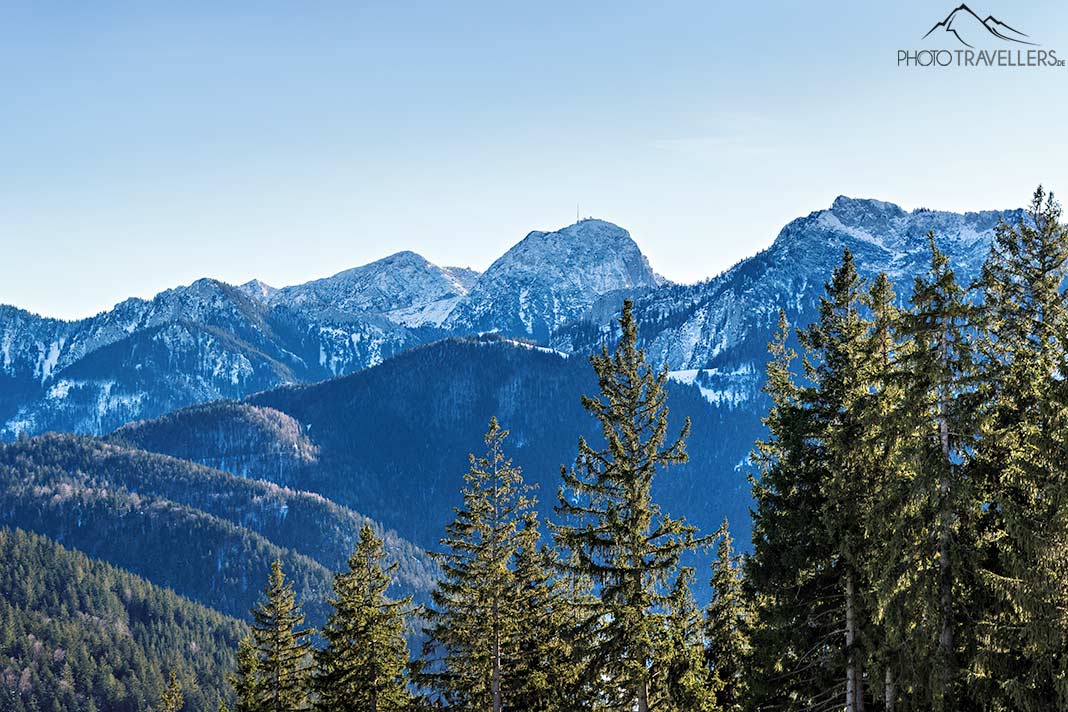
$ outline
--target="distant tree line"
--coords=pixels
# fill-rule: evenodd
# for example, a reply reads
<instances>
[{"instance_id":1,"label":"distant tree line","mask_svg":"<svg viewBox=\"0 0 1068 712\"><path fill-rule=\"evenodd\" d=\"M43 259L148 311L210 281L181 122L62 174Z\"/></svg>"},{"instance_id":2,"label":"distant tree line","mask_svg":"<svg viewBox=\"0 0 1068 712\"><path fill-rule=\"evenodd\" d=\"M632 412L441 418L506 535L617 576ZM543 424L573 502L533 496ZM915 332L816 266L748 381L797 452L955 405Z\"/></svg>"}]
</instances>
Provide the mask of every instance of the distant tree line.
<instances>
[{"instance_id":1,"label":"distant tree line","mask_svg":"<svg viewBox=\"0 0 1068 712\"><path fill-rule=\"evenodd\" d=\"M233 648L248 630L243 623L191 602L120 569L65 548L41 535L5 528L0 530L0 710L7 712L144 712L167 709L216 709L226 692L226 672L234 667ZM160 691L171 679L166 701L173 707L160 706ZM185 699L175 708L175 692Z\"/></svg>"}]
</instances>

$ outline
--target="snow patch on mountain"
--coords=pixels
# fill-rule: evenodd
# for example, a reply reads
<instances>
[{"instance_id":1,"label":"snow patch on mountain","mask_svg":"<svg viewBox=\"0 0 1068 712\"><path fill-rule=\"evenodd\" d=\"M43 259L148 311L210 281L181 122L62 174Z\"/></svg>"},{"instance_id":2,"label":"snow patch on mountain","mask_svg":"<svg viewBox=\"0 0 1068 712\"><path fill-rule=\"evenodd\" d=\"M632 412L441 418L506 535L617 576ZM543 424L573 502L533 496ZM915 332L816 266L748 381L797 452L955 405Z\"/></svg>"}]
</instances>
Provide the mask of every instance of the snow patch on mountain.
<instances>
[{"instance_id":1,"label":"snow patch on mountain","mask_svg":"<svg viewBox=\"0 0 1068 712\"><path fill-rule=\"evenodd\" d=\"M928 230L950 256L962 283L977 275L999 220L1021 220L1021 211L989 211L959 214L921 209L910 212L888 202L838 196L831 206L786 224L770 247L708 281L693 285L671 285L656 274L627 231L606 221L588 219L554 232L532 232L493 263L485 273L459 267L438 267L413 252L404 252L315 281L278 289L254 279L237 288L209 278L164 291L151 300L129 299L92 318L69 322L48 318L0 305L0 438L47 429L102 432L126 421L209 400L238 397L286 383L309 382L366 369L413 347L448 336L495 333L531 348L587 354L619 336L614 320L625 296L635 299L641 338L652 362L669 364L678 379L691 378L707 399L731 408L758 396L767 346L782 307L793 324L806 324L815 317L822 289L845 248L851 249L863 276L887 271L903 300L926 263Z\"/></svg>"},{"instance_id":2,"label":"snow patch on mountain","mask_svg":"<svg viewBox=\"0 0 1068 712\"><path fill-rule=\"evenodd\" d=\"M249 296L262 302L269 302L279 290L265 283L258 279L253 279L239 286L238 289Z\"/></svg>"},{"instance_id":3,"label":"snow patch on mountain","mask_svg":"<svg viewBox=\"0 0 1068 712\"><path fill-rule=\"evenodd\" d=\"M599 299L607 294L654 288L660 283L649 263L627 231L609 222L587 218L556 232L532 232L491 265L443 323L443 327L454 333L475 333L497 329L500 333L547 341L551 333L563 324L584 316Z\"/></svg>"},{"instance_id":4,"label":"snow patch on mountain","mask_svg":"<svg viewBox=\"0 0 1068 712\"><path fill-rule=\"evenodd\" d=\"M440 323L459 299L467 293L472 276L466 269L438 267L414 252L403 251L363 266L343 271L331 277L281 289L271 296L270 303L310 311L337 311L347 314L380 314L397 323L412 327Z\"/></svg>"}]
</instances>

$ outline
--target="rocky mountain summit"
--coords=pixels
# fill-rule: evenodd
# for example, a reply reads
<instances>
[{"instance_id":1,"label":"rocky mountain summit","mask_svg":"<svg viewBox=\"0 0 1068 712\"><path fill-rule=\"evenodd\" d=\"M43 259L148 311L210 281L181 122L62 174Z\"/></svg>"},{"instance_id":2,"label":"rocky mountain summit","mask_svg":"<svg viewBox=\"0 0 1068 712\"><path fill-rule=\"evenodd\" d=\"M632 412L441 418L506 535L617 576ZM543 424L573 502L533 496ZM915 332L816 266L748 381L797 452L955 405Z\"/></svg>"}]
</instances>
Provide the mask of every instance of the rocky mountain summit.
<instances>
[{"instance_id":1,"label":"rocky mountain summit","mask_svg":"<svg viewBox=\"0 0 1068 712\"><path fill-rule=\"evenodd\" d=\"M608 222L588 218L555 232L532 231L480 274L465 268L440 267L412 252L401 252L330 277L278 289L257 280L235 287L209 278L163 292L150 300L130 299L94 317L71 322L46 318L9 306L0 306L0 439L52 430L102 434L133 420L161 415L177 408L223 398L236 398L281 385L312 382L372 367L400 352L446 337L492 333L526 339L564 353L586 353L615 338L612 319L624 297L634 297L645 343L653 359L670 365L678 379L697 384L711 401L740 405L759 391L767 343L782 307L796 324L812 319L823 284L846 247L854 252L863 275L886 271L905 295L926 260L926 234L932 230L965 281L976 275L999 220L1018 221L1020 211L989 211L961 214L921 209L906 211L892 203L841 196L829 207L787 224L770 247L713 278L695 285L676 285L659 278L627 230Z\"/></svg>"}]
</instances>

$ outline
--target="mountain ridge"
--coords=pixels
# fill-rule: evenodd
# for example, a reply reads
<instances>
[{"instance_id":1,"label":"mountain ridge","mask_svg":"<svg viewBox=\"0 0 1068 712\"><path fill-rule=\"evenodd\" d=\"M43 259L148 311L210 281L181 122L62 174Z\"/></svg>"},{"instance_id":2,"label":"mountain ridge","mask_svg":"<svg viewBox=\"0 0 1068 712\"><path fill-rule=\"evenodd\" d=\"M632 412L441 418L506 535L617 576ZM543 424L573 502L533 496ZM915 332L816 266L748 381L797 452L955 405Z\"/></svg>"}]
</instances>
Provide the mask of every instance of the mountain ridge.
<instances>
[{"instance_id":1,"label":"mountain ridge","mask_svg":"<svg viewBox=\"0 0 1068 712\"><path fill-rule=\"evenodd\" d=\"M725 372L753 372L752 362L731 365L724 360L741 343L763 341L780 305L803 321L840 250L849 246L868 275L885 270L898 280L908 279L921 263L928 229L937 230L941 244L967 275L976 272L998 219L1016 219L1019 211L982 211L962 214L921 209L906 211L891 202L839 196L828 207L790 221L766 249L707 280L691 285L675 285L658 276L627 230L606 221L588 218L555 231L531 231L483 272L435 265L408 250L321 279L277 289L256 280L236 287L208 278L162 292L149 300L130 298L95 317L68 322L34 315L14 307L0 307L0 440L56 429L101 434L132 420L150 418L196 403L232 398L292 383L308 383L369 368L413 347L443 338L489 332L532 341L565 353L595 349L612 333L611 321L624 297L636 299L652 353L676 370L726 368Z\"/></svg>"}]
</instances>

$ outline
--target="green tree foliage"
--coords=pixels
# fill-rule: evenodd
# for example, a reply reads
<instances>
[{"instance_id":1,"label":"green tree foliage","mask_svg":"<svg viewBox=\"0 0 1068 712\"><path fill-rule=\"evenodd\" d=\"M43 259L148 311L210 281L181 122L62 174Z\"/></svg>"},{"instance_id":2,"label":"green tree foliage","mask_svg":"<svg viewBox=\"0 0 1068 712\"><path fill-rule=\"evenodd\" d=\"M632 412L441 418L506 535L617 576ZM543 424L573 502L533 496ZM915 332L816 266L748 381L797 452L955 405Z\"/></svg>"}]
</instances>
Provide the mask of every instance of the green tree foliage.
<instances>
[{"instance_id":1,"label":"green tree foliage","mask_svg":"<svg viewBox=\"0 0 1068 712\"><path fill-rule=\"evenodd\" d=\"M546 545L539 546L540 535L536 513L530 511L524 515L523 530L514 560L513 572L516 590L517 638L509 656L505 659L506 709L536 712L562 712L583 710L581 648L576 639L581 623L579 612L572 599L567 581L554 577L559 565L556 552Z\"/></svg>"},{"instance_id":2,"label":"green tree foliage","mask_svg":"<svg viewBox=\"0 0 1068 712\"><path fill-rule=\"evenodd\" d=\"M825 460L814 453L812 414L803 405L794 367L796 354L790 345L791 328L781 312L778 334L769 347L772 358L768 364L766 390L773 404L765 420L769 436L758 442L753 457L760 474L753 481L753 550L745 565L747 595L753 602L756 620L752 638L753 652L750 691L754 708L785 709L830 708L825 697L840 692L838 602L840 598L832 565L833 543L822 521L826 498L821 485L828 475Z\"/></svg>"},{"instance_id":3,"label":"green tree foliage","mask_svg":"<svg viewBox=\"0 0 1068 712\"><path fill-rule=\"evenodd\" d=\"M568 521L553 528L557 542L574 556L567 561L574 574L590 577L600 588L595 616L600 624L586 674L596 681L610 706L634 706L641 712L648 712L667 691L652 688L654 662L657 658L657 641L663 628L682 553L699 545L692 526L663 514L651 495L654 478L666 466L686 462L685 440L691 427L688 420L677 438L667 445L666 368L655 372L637 345L637 329L630 300L625 302L621 319L622 338L613 355L604 348L590 360L599 381L599 397L583 397L583 405L599 422L605 445L599 450L580 437L576 466L562 469L563 482L556 511Z\"/></svg>"},{"instance_id":4,"label":"green tree foliage","mask_svg":"<svg viewBox=\"0 0 1068 712\"><path fill-rule=\"evenodd\" d=\"M0 709L12 712L51 710L92 710L122 712L147 712L155 707L167 682L165 670L171 671L171 683L180 685L187 709L206 710L216 709L225 691L225 676L233 667L232 649L245 630L244 625L150 584L140 578L67 549L40 535L0 528L0 665Z\"/></svg>"},{"instance_id":5,"label":"green tree foliage","mask_svg":"<svg viewBox=\"0 0 1068 712\"><path fill-rule=\"evenodd\" d=\"M530 601L553 594L541 569L548 563L537 557L539 535L533 501L520 471L503 452L508 433L493 418L485 437L485 454L470 457L470 470L464 475L463 502L441 543L445 550L438 559L444 574L433 595L434 607L428 614L429 621L427 653L433 658L422 666L423 677L448 705L481 710L519 709L518 700L539 696L538 688L544 686L530 661L522 662L525 654L544 650L538 636L552 633Z\"/></svg>"},{"instance_id":6,"label":"green tree foliage","mask_svg":"<svg viewBox=\"0 0 1068 712\"><path fill-rule=\"evenodd\" d=\"M873 379L890 404L872 413L883 469L869 526L879 534L870 572L879 625L877 666L883 668L883 703L888 707L920 706L936 710L958 710L963 691L958 665L970 646L965 614L970 587L967 573L974 565L974 525L978 507L965 464L974 447L973 345L968 326L974 313L946 258L930 233L930 265L927 273L915 280L909 309L895 316L894 336L886 336L886 367Z\"/></svg>"},{"instance_id":7,"label":"green tree foliage","mask_svg":"<svg viewBox=\"0 0 1068 712\"><path fill-rule=\"evenodd\" d=\"M382 541L369 525L364 525L355 550L349 560L347 571L336 575L334 582L334 596L329 600L334 610L321 633L327 644L316 655L315 689L317 694L315 708L324 712L396 712L407 709L411 701L405 672L408 662L408 649L405 637L405 616L411 605L411 598L392 600L387 595L395 565L384 567L385 554Z\"/></svg>"},{"instance_id":8,"label":"green tree foliage","mask_svg":"<svg viewBox=\"0 0 1068 712\"><path fill-rule=\"evenodd\" d=\"M253 687L258 694L253 709L275 712L294 712L309 709L310 680L311 676L309 630L302 628L304 617L296 600L292 583L286 579L280 561L275 561L272 565L268 583L264 591L264 600L253 609L252 646L257 657L257 684Z\"/></svg>"},{"instance_id":9,"label":"green tree foliage","mask_svg":"<svg viewBox=\"0 0 1068 712\"><path fill-rule=\"evenodd\" d=\"M844 646L840 647L844 674L842 702L847 712L858 712L864 707L865 641L870 611L864 576L871 553L871 539L864 525L877 472L871 449L865 446L868 436L865 406L871 390L870 367L866 342L870 324L861 312L866 299L863 279L858 275L852 254L847 250L827 287L825 296L821 299L818 320L799 335L802 346L806 349L805 374L808 385L802 388L802 402L810 414L815 455L823 459L827 472L820 486L826 496L821 518L833 545L830 567L841 597L836 624L843 630Z\"/></svg>"},{"instance_id":10,"label":"green tree foliage","mask_svg":"<svg viewBox=\"0 0 1068 712\"><path fill-rule=\"evenodd\" d=\"M864 571L870 545L864 524L874 475L869 451L859 446L866 432L863 405L869 393L865 338L869 327L860 310L866 297L851 254L846 250L821 299L818 320L798 335L805 352L803 385L795 385L790 371L792 354L787 347L788 330L783 316L780 335L774 346L767 386L775 407L767 422L771 438L759 444L756 458L763 471L755 489L753 585L766 634L760 635L758 668L764 672L756 693L786 707L863 709L864 692L864 645L869 602L865 600ZM795 532L783 526L788 516Z\"/></svg>"},{"instance_id":11,"label":"green tree foliage","mask_svg":"<svg viewBox=\"0 0 1068 712\"><path fill-rule=\"evenodd\" d=\"M984 505L981 534L985 561L979 572L987 602L978 624L979 652L971 671L973 682L987 695L993 709L1033 710L1068 707L1068 406L1068 328L1064 292L1068 260L1068 233L1061 223L1061 206L1040 187L1035 193L1026 219L1000 227L982 273L981 368L983 406L976 469Z\"/></svg>"},{"instance_id":12,"label":"green tree foliage","mask_svg":"<svg viewBox=\"0 0 1068 712\"><path fill-rule=\"evenodd\" d=\"M691 591L695 573L691 568L682 567L667 600L665 619L656 644L656 656L650 668L651 689L660 691L652 708L666 712L711 712L719 709L714 706L707 665L703 621L700 609L696 604Z\"/></svg>"},{"instance_id":13,"label":"green tree foliage","mask_svg":"<svg viewBox=\"0 0 1068 712\"><path fill-rule=\"evenodd\" d=\"M238 646L236 661L236 672L227 678L233 690L237 700L232 712L258 712L262 709L261 702L261 685L259 675L260 660L256 649L253 644L251 634L242 638ZM222 712L228 712L228 708L222 706Z\"/></svg>"},{"instance_id":14,"label":"green tree foliage","mask_svg":"<svg viewBox=\"0 0 1068 712\"><path fill-rule=\"evenodd\" d=\"M171 671L166 689L161 694L160 701L156 708L156 712L179 712L185 707L185 699L181 682L176 673Z\"/></svg>"},{"instance_id":15,"label":"green tree foliage","mask_svg":"<svg viewBox=\"0 0 1068 712\"><path fill-rule=\"evenodd\" d=\"M711 587L712 597L706 609L703 626L706 643L704 655L709 678L708 689L711 699L710 708L720 712L742 712L749 697L747 686L751 647L750 638L752 623L750 605L742 586L742 560L734 551L726 520L718 533L717 555L712 567Z\"/></svg>"},{"instance_id":16,"label":"green tree foliage","mask_svg":"<svg viewBox=\"0 0 1068 712\"><path fill-rule=\"evenodd\" d=\"M771 348L767 387L773 403L766 422L769 434L754 453L761 475L754 482L754 550L746 565L746 590L755 609L749 705L753 708L927 710L1039 710L1068 708L1068 339L1068 236L1058 204L1039 188L1024 219L1000 226L974 296L967 293L931 234L929 268L915 282L907 308L899 309L888 279L880 275L864 290L847 253L828 286L817 321L798 335L804 355L802 376L795 375L786 323Z\"/></svg>"}]
</instances>

